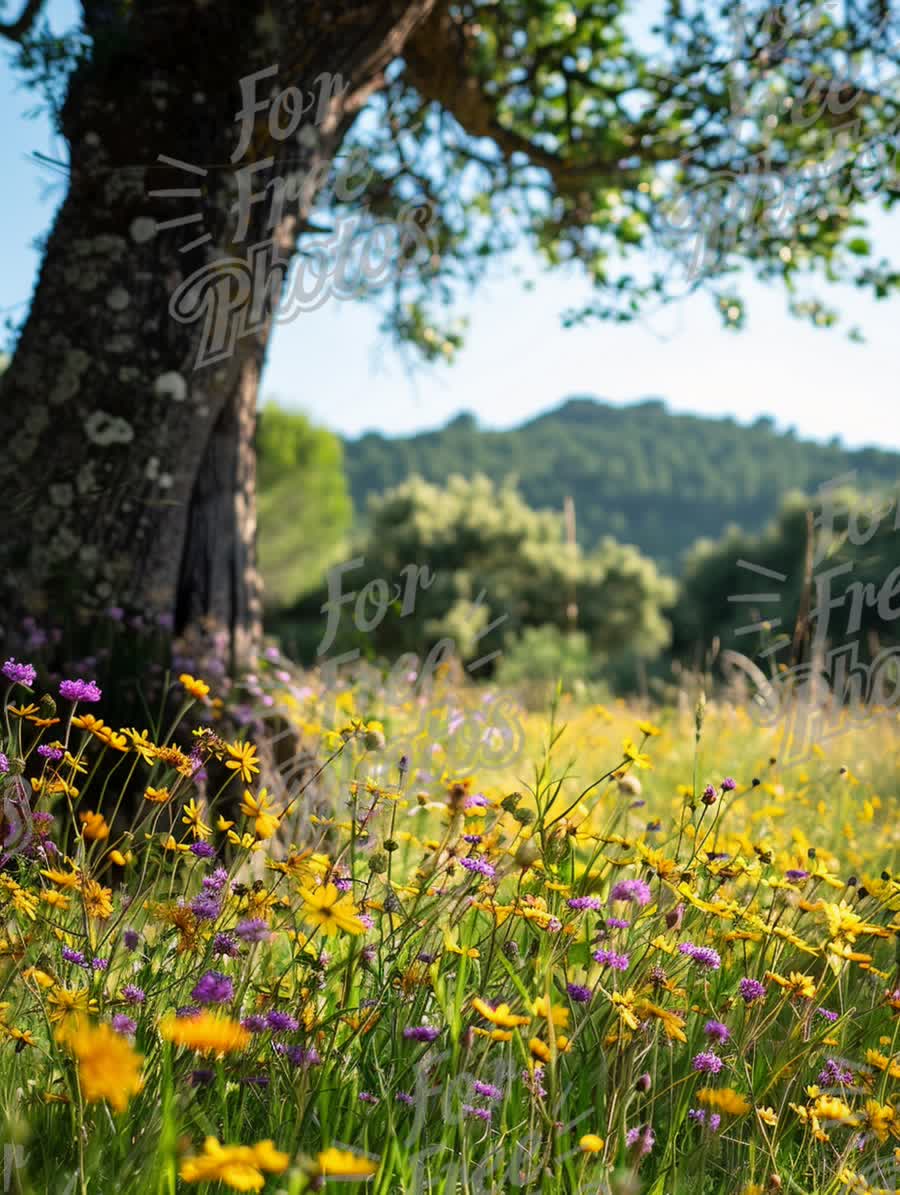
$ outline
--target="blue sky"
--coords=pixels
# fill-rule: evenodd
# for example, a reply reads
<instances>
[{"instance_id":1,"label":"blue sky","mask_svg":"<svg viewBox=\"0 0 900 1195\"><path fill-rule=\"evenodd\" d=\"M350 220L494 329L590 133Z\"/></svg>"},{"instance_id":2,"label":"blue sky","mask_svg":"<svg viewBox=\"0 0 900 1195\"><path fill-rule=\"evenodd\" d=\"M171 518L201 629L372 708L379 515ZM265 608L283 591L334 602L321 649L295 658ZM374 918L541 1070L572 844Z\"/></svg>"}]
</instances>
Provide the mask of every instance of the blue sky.
<instances>
[{"instance_id":1,"label":"blue sky","mask_svg":"<svg viewBox=\"0 0 900 1195\"><path fill-rule=\"evenodd\" d=\"M897 303L878 303L854 292L838 295L849 325L857 324L867 337L865 345L851 343L841 332L819 332L789 317L782 289L751 283L745 288L751 314L744 332L725 332L707 297L694 296L628 327L595 323L577 330L562 329L559 314L586 293L577 277L546 273L535 260L519 259L535 286L528 291L500 266L465 308L471 322L467 343L453 366L423 366L411 374L397 352L378 333L379 314L372 306L335 300L276 329L263 382L264 393L345 434L374 429L396 434L434 427L460 411L473 411L484 425L508 427L549 408L571 394L591 394L618 403L652 396L664 398L673 410L732 416L745 423L765 413L803 436L825 439L838 435L849 445L877 444L900 450L900 406L897 402ZM0 102L6 115L0 152L4 177L0 207L5 234L0 279L0 314L18 321L26 312L40 257L32 242L48 229L63 192L58 174L33 160L34 151L65 161L65 147L54 137L45 118L25 119L36 100L9 69L9 52L0 47ZM900 215L879 219L876 251L900 263ZM52 0L49 9L55 24L64 25L76 8L72 0Z\"/></svg>"}]
</instances>

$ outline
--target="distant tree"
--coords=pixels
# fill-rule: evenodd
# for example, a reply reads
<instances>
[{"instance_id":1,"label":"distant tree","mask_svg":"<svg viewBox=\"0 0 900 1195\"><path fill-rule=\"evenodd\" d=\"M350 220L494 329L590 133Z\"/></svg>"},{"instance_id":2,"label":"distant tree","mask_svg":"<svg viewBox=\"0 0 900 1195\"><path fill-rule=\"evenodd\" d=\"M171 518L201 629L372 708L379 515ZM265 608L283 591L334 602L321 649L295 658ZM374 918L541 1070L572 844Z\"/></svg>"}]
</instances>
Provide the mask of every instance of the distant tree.
<instances>
[{"instance_id":1,"label":"distant tree","mask_svg":"<svg viewBox=\"0 0 900 1195\"><path fill-rule=\"evenodd\" d=\"M668 626L662 610L674 601L675 589L639 551L607 541L592 555L565 541L563 518L558 512L532 510L510 484L497 487L489 478L453 476L443 488L414 477L371 501L366 535L354 553L365 562L341 574L340 591L364 595L343 604L339 642L380 654L423 653L441 637L452 638L462 658L489 666L508 638L529 627L552 626L583 631L595 660L629 649L653 657L668 641Z\"/></svg>"},{"instance_id":2,"label":"distant tree","mask_svg":"<svg viewBox=\"0 0 900 1195\"><path fill-rule=\"evenodd\" d=\"M270 400L262 409L257 434L259 501L259 561L267 607L286 607L320 585L326 569L342 556L352 521L352 508L343 468L343 446L340 438L324 428L314 426L302 413L286 411Z\"/></svg>"}]
</instances>

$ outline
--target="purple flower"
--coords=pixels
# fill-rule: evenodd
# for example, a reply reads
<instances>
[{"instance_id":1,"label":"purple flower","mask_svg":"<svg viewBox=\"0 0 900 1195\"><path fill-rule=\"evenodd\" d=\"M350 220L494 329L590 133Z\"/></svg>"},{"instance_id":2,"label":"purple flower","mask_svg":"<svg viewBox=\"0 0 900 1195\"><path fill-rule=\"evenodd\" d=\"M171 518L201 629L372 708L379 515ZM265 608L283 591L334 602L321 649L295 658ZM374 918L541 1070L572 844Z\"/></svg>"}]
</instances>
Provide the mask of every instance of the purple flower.
<instances>
[{"instance_id":1,"label":"purple flower","mask_svg":"<svg viewBox=\"0 0 900 1195\"><path fill-rule=\"evenodd\" d=\"M369 1104L376 1104L379 1102L377 1097L368 1092L361 1092L358 1097L359 1101Z\"/></svg>"},{"instance_id":2,"label":"purple flower","mask_svg":"<svg viewBox=\"0 0 900 1195\"><path fill-rule=\"evenodd\" d=\"M202 887L207 891L216 893L220 892L227 882L228 874L225 868L219 867L202 879Z\"/></svg>"},{"instance_id":3,"label":"purple flower","mask_svg":"<svg viewBox=\"0 0 900 1195\"><path fill-rule=\"evenodd\" d=\"M624 930L630 928L630 922L624 919L615 917L610 917L606 919L606 926L611 929L619 929Z\"/></svg>"},{"instance_id":4,"label":"purple flower","mask_svg":"<svg viewBox=\"0 0 900 1195\"><path fill-rule=\"evenodd\" d=\"M615 970L626 972L630 964L630 957L626 954L621 954L610 950L600 949L593 953L592 957L596 962L602 966L608 966Z\"/></svg>"},{"instance_id":5,"label":"purple flower","mask_svg":"<svg viewBox=\"0 0 900 1195\"><path fill-rule=\"evenodd\" d=\"M799 882L808 879L810 874L808 871L801 869L788 869L785 874L787 879L792 882Z\"/></svg>"},{"instance_id":6,"label":"purple flower","mask_svg":"<svg viewBox=\"0 0 900 1195\"><path fill-rule=\"evenodd\" d=\"M822 1017L829 1022L835 1022L839 1017L838 1013L823 1007L820 1007L815 1010L816 1014Z\"/></svg>"},{"instance_id":7,"label":"purple flower","mask_svg":"<svg viewBox=\"0 0 900 1195\"><path fill-rule=\"evenodd\" d=\"M62 951L62 957L64 961L68 962L81 967L85 966L86 960L84 954L71 949L67 946L63 946Z\"/></svg>"},{"instance_id":8,"label":"purple flower","mask_svg":"<svg viewBox=\"0 0 900 1195\"><path fill-rule=\"evenodd\" d=\"M440 1029L429 1026L404 1027L403 1034L404 1039L419 1042L432 1042L440 1035Z\"/></svg>"},{"instance_id":9,"label":"purple flower","mask_svg":"<svg viewBox=\"0 0 900 1195\"><path fill-rule=\"evenodd\" d=\"M222 1004L229 1003L234 997L234 987L231 979L220 972L210 969L197 983L191 993L191 998L201 1004Z\"/></svg>"},{"instance_id":10,"label":"purple flower","mask_svg":"<svg viewBox=\"0 0 900 1195\"><path fill-rule=\"evenodd\" d=\"M127 1003L140 1005L144 1003L146 999L146 995L143 989L133 984L127 984L122 989L122 997Z\"/></svg>"},{"instance_id":11,"label":"purple flower","mask_svg":"<svg viewBox=\"0 0 900 1195\"><path fill-rule=\"evenodd\" d=\"M268 940L271 936L271 932L267 923L262 919L246 919L237 925L234 932L244 942L260 942Z\"/></svg>"},{"instance_id":12,"label":"purple flower","mask_svg":"<svg viewBox=\"0 0 900 1195\"><path fill-rule=\"evenodd\" d=\"M53 762L56 762L62 759L64 755L64 750L60 748L56 748L46 744L41 744L37 749L38 755Z\"/></svg>"},{"instance_id":13,"label":"purple flower","mask_svg":"<svg viewBox=\"0 0 900 1195\"><path fill-rule=\"evenodd\" d=\"M216 921L221 914L221 904L217 896L206 892L200 892L191 903L191 910L197 919L203 921Z\"/></svg>"},{"instance_id":14,"label":"purple flower","mask_svg":"<svg viewBox=\"0 0 900 1195\"><path fill-rule=\"evenodd\" d=\"M463 857L458 860L461 866L467 870L481 875L488 879L493 879L496 875L495 868L485 860L479 858L467 857Z\"/></svg>"},{"instance_id":15,"label":"purple flower","mask_svg":"<svg viewBox=\"0 0 900 1195\"><path fill-rule=\"evenodd\" d=\"M133 951L137 949L140 941L140 936L138 932L132 929L126 929L123 935L123 941L126 949Z\"/></svg>"},{"instance_id":16,"label":"purple flower","mask_svg":"<svg viewBox=\"0 0 900 1195\"><path fill-rule=\"evenodd\" d=\"M408 1106L413 1106L415 1102L412 1096L405 1092L397 1092L395 1096L396 1100Z\"/></svg>"},{"instance_id":17,"label":"purple flower","mask_svg":"<svg viewBox=\"0 0 900 1195\"><path fill-rule=\"evenodd\" d=\"M10 766L8 756L4 753L0 751L0 773L6 774L10 771Z\"/></svg>"},{"instance_id":18,"label":"purple flower","mask_svg":"<svg viewBox=\"0 0 900 1195\"><path fill-rule=\"evenodd\" d=\"M241 1026L251 1033L260 1033L265 1032L268 1028L267 1018L263 1015L259 1014L252 1014L241 1020Z\"/></svg>"},{"instance_id":19,"label":"purple flower","mask_svg":"<svg viewBox=\"0 0 900 1195\"><path fill-rule=\"evenodd\" d=\"M709 1118L708 1125L711 1132L717 1132L721 1123L721 1115L718 1113L712 1113Z\"/></svg>"},{"instance_id":20,"label":"purple flower","mask_svg":"<svg viewBox=\"0 0 900 1195\"><path fill-rule=\"evenodd\" d=\"M176 1010L176 1018L179 1019L192 1018L200 1016L202 1011L198 1006L182 1006Z\"/></svg>"},{"instance_id":21,"label":"purple flower","mask_svg":"<svg viewBox=\"0 0 900 1195\"><path fill-rule=\"evenodd\" d=\"M493 1085L477 1080L473 1080L473 1089L476 1094L485 1098L495 1100L499 1100L503 1097L503 1093L502 1089Z\"/></svg>"},{"instance_id":22,"label":"purple flower","mask_svg":"<svg viewBox=\"0 0 900 1195\"><path fill-rule=\"evenodd\" d=\"M125 1035L132 1035L136 1032L137 1024L133 1019L124 1014L115 1014L111 1019L111 1025L115 1032Z\"/></svg>"},{"instance_id":23,"label":"purple flower","mask_svg":"<svg viewBox=\"0 0 900 1195\"><path fill-rule=\"evenodd\" d=\"M717 951L709 947L699 946L688 942L680 944L678 948L679 952L689 957L699 965L714 970L721 968L721 958Z\"/></svg>"},{"instance_id":24,"label":"purple flower","mask_svg":"<svg viewBox=\"0 0 900 1195\"><path fill-rule=\"evenodd\" d=\"M702 1109L689 1109L688 1114L688 1119L696 1123L703 1125L706 1121L706 1112Z\"/></svg>"},{"instance_id":25,"label":"purple flower","mask_svg":"<svg viewBox=\"0 0 900 1195\"><path fill-rule=\"evenodd\" d=\"M827 1059L825 1066L817 1077L817 1083L821 1086L839 1086L848 1084L853 1081L853 1073L849 1069L843 1068L836 1059Z\"/></svg>"},{"instance_id":26,"label":"purple flower","mask_svg":"<svg viewBox=\"0 0 900 1195\"><path fill-rule=\"evenodd\" d=\"M702 797L705 801L710 802L714 801L717 795L717 791L712 784L707 784L703 790Z\"/></svg>"},{"instance_id":27,"label":"purple flower","mask_svg":"<svg viewBox=\"0 0 900 1195\"><path fill-rule=\"evenodd\" d=\"M189 1079L191 1086L204 1086L210 1084L213 1080L215 1076L215 1072L210 1069L197 1069L191 1072Z\"/></svg>"},{"instance_id":28,"label":"purple flower","mask_svg":"<svg viewBox=\"0 0 900 1195\"><path fill-rule=\"evenodd\" d=\"M550 917L544 927L545 932L554 934L559 933L562 929L562 923L557 917Z\"/></svg>"},{"instance_id":29,"label":"purple flower","mask_svg":"<svg viewBox=\"0 0 900 1195\"><path fill-rule=\"evenodd\" d=\"M95 703L100 701L102 693L94 681L86 681L80 678L75 680L64 680L60 683L59 690L60 696L73 702L82 702Z\"/></svg>"},{"instance_id":30,"label":"purple flower","mask_svg":"<svg viewBox=\"0 0 900 1195\"><path fill-rule=\"evenodd\" d=\"M723 1069L723 1064L722 1059L715 1054L709 1051L704 1051L697 1054L692 1061L692 1069L697 1072L713 1074L717 1074Z\"/></svg>"},{"instance_id":31,"label":"purple flower","mask_svg":"<svg viewBox=\"0 0 900 1195\"><path fill-rule=\"evenodd\" d=\"M299 1028L299 1022L293 1017L286 1013L276 1010L271 1010L266 1017L268 1027L273 1033L294 1032Z\"/></svg>"},{"instance_id":32,"label":"purple flower","mask_svg":"<svg viewBox=\"0 0 900 1195\"><path fill-rule=\"evenodd\" d=\"M710 1019L704 1026L704 1031L709 1037L718 1042L723 1044L729 1040L730 1036L730 1032L726 1025L718 1021Z\"/></svg>"},{"instance_id":33,"label":"purple flower","mask_svg":"<svg viewBox=\"0 0 900 1195\"><path fill-rule=\"evenodd\" d=\"M470 845L476 846L481 843L483 836L479 834L466 834L462 836L465 842Z\"/></svg>"},{"instance_id":34,"label":"purple flower","mask_svg":"<svg viewBox=\"0 0 900 1195\"><path fill-rule=\"evenodd\" d=\"M213 955L218 956L237 957L240 951L239 945L237 941L231 934L225 933L216 933L213 939L212 949Z\"/></svg>"},{"instance_id":35,"label":"purple flower","mask_svg":"<svg viewBox=\"0 0 900 1195\"><path fill-rule=\"evenodd\" d=\"M477 1118L483 1121L490 1122L492 1118L492 1113L490 1109L477 1107L469 1104L462 1104L462 1110L464 1114L470 1117Z\"/></svg>"},{"instance_id":36,"label":"purple flower","mask_svg":"<svg viewBox=\"0 0 900 1195\"><path fill-rule=\"evenodd\" d=\"M737 786L736 781L731 777L725 777L721 783L721 788L723 792L727 792L735 790Z\"/></svg>"},{"instance_id":37,"label":"purple flower","mask_svg":"<svg viewBox=\"0 0 900 1195\"><path fill-rule=\"evenodd\" d=\"M571 983L567 985L567 991L570 998L577 1003L588 1003L592 998L592 990L588 987L581 985Z\"/></svg>"},{"instance_id":38,"label":"purple flower","mask_svg":"<svg viewBox=\"0 0 900 1195\"><path fill-rule=\"evenodd\" d=\"M765 998L767 990L763 984L756 979L748 978L742 978L739 984L739 993L747 1004L755 1000Z\"/></svg>"},{"instance_id":39,"label":"purple flower","mask_svg":"<svg viewBox=\"0 0 900 1195\"><path fill-rule=\"evenodd\" d=\"M91 966L94 971L102 972L108 970L109 961L108 959L99 957L94 957L91 962Z\"/></svg>"},{"instance_id":40,"label":"purple flower","mask_svg":"<svg viewBox=\"0 0 900 1195\"><path fill-rule=\"evenodd\" d=\"M570 898L567 902L568 907L577 911L582 911L587 910L598 911L603 907L600 898L589 896Z\"/></svg>"},{"instance_id":41,"label":"purple flower","mask_svg":"<svg viewBox=\"0 0 900 1195\"><path fill-rule=\"evenodd\" d=\"M189 848L190 852L197 857L206 859L215 858L217 853L215 848L211 844L202 841L198 841L191 844Z\"/></svg>"},{"instance_id":42,"label":"purple flower","mask_svg":"<svg viewBox=\"0 0 900 1195\"><path fill-rule=\"evenodd\" d=\"M639 1128L631 1128L626 1134L626 1143L628 1147L636 1149L638 1156L642 1157L650 1153L655 1143L655 1137L652 1128L649 1124Z\"/></svg>"},{"instance_id":43,"label":"purple flower","mask_svg":"<svg viewBox=\"0 0 900 1195\"><path fill-rule=\"evenodd\" d=\"M476 808L484 808L489 806L489 800L482 794L474 794L464 800L463 806L464 810Z\"/></svg>"},{"instance_id":44,"label":"purple flower","mask_svg":"<svg viewBox=\"0 0 900 1195\"><path fill-rule=\"evenodd\" d=\"M638 879L631 879L618 882L613 887L610 893L610 902L617 901L632 901L643 907L650 903L652 896L651 889L645 881Z\"/></svg>"},{"instance_id":45,"label":"purple flower","mask_svg":"<svg viewBox=\"0 0 900 1195\"><path fill-rule=\"evenodd\" d=\"M2 674L14 684L20 684L32 688L36 679L36 670L31 664L18 662L11 656L2 666Z\"/></svg>"}]
</instances>

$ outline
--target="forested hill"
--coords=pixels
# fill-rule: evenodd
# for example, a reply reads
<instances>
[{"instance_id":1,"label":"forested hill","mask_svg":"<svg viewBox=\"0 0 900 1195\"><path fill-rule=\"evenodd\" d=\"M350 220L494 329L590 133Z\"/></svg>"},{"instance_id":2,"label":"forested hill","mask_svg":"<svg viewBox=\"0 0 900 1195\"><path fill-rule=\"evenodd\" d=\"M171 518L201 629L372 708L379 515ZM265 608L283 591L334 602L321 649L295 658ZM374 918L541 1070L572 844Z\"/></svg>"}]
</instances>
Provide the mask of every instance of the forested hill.
<instances>
[{"instance_id":1,"label":"forested hill","mask_svg":"<svg viewBox=\"0 0 900 1195\"><path fill-rule=\"evenodd\" d=\"M780 499L793 488L810 492L835 477L856 470L858 488L871 489L900 480L900 454L871 448L848 451L836 440L826 443L799 440L792 431L779 432L771 419L764 418L747 427L728 417L718 419L671 413L659 399L617 407L589 397L577 397L507 432L480 428L473 415L460 415L441 429L400 439L370 433L345 443L345 463L355 509L362 517L368 497L416 473L437 482L454 473L484 473L498 481L513 474L530 505L561 510L567 493L574 498L579 541L589 548L604 534L635 545L672 571L679 571L681 554L700 536L717 538L732 522L749 531L760 531L776 512Z\"/></svg>"}]
</instances>

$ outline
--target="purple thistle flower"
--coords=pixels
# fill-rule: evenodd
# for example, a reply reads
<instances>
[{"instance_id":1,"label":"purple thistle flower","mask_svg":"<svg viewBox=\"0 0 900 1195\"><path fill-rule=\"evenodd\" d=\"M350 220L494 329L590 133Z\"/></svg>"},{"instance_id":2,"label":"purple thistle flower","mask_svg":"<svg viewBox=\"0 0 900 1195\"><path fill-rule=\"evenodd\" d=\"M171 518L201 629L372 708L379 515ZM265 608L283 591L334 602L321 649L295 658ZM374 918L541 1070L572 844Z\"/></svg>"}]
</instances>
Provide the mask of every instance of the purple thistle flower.
<instances>
[{"instance_id":1,"label":"purple thistle flower","mask_svg":"<svg viewBox=\"0 0 900 1195\"><path fill-rule=\"evenodd\" d=\"M86 963L85 955L64 945L61 951L63 960L78 966L84 967Z\"/></svg>"},{"instance_id":2,"label":"purple thistle flower","mask_svg":"<svg viewBox=\"0 0 900 1195\"><path fill-rule=\"evenodd\" d=\"M268 940L271 936L270 928L265 920L256 918L242 921L235 927L235 935L245 942L260 942Z\"/></svg>"},{"instance_id":3,"label":"purple thistle flower","mask_svg":"<svg viewBox=\"0 0 900 1195\"><path fill-rule=\"evenodd\" d=\"M219 867L202 879L202 886L206 891L218 893L224 888L228 878L228 874L225 868Z\"/></svg>"},{"instance_id":4,"label":"purple thistle flower","mask_svg":"<svg viewBox=\"0 0 900 1195\"><path fill-rule=\"evenodd\" d=\"M824 1067L817 1077L817 1083L821 1086L841 1086L853 1082L853 1074L851 1070L842 1067L837 1060L828 1058Z\"/></svg>"},{"instance_id":5,"label":"purple thistle flower","mask_svg":"<svg viewBox=\"0 0 900 1195\"><path fill-rule=\"evenodd\" d=\"M587 910L598 911L602 908L602 902L598 897L588 896L570 898L567 902L568 907L577 911L583 911Z\"/></svg>"},{"instance_id":6,"label":"purple thistle flower","mask_svg":"<svg viewBox=\"0 0 900 1195\"><path fill-rule=\"evenodd\" d=\"M737 782L731 777L725 777L721 783L721 788L723 792L727 792L735 790L737 786Z\"/></svg>"},{"instance_id":7,"label":"purple thistle flower","mask_svg":"<svg viewBox=\"0 0 900 1195\"><path fill-rule=\"evenodd\" d=\"M109 959L98 957L93 957L91 964L92 969L96 972L102 972L107 970L109 965Z\"/></svg>"},{"instance_id":8,"label":"purple thistle flower","mask_svg":"<svg viewBox=\"0 0 900 1195\"><path fill-rule=\"evenodd\" d=\"M202 841L198 841L191 844L189 848L191 854L199 858L208 859L215 858L217 853L215 848L211 844Z\"/></svg>"},{"instance_id":9,"label":"purple thistle flower","mask_svg":"<svg viewBox=\"0 0 900 1195\"><path fill-rule=\"evenodd\" d=\"M41 744L37 749L37 754L44 758L53 762L57 762L63 758L64 754L64 750L60 748L56 748L46 744Z\"/></svg>"},{"instance_id":10,"label":"purple thistle flower","mask_svg":"<svg viewBox=\"0 0 900 1195\"><path fill-rule=\"evenodd\" d=\"M723 1067L722 1059L715 1054L709 1051L702 1051L695 1056L692 1061L692 1070L702 1073L719 1074Z\"/></svg>"},{"instance_id":11,"label":"purple thistle flower","mask_svg":"<svg viewBox=\"0 0 900 1195\"><path fill-rule=\"evenodd\" d=\"M651 889L645 881L638 879L631 879L618 882L613 887L610 893L610 902L619 901L632 901L643 907L650 903L652 896Z\"/></svg>"},{"instance_id":12,"label":"purple thistle flower","mask_svg":"<svg viewBox=\"0 0 900 1195\"><path fill-rule=\"evenodd\" d=\"M473 1080L473 1089L476 1094L485 1098L495 1100L499 1100L503 1097L503 1093L502 1089L493 1085L477 1080Z\"/></svg>"},{"instance_id":13,"label":"purple thistle flower","mask_svg":"<svg viewBox=\"0 0 900 1195\"><path fill-rule=\"evenodd\" d=\"M36 679L36 670L31 664L18 662L11 656L2 666L2 674L14 684L20 684L32 688Z\"/></svg>"},{"instance_id":14,"label":"purple thistle flower","mask_svg":"<svg viewBox=\"0 0 900 1195\"><path fill-rule=\"evenodd\" d=\"M477 1118L483 1121L490 1122L492 1118L492 1113L490 1109L477 1107L469 1104L463 1103L462 1110L465 1115L473 1118Z\"/></svg>"},{"instance_id":15,"label":"purple thistle flower","mask_svg":"<svg viewBox=\"0 0 900 1195\"><path fill-rule=\"evenodd\" d=\"M212 950L213 955L218 956L237 957L240 952L238 941L230 934L221 932L216 934L213 939Z\"/></svg>"},{"instance_id":16,"label":"purple thistle flower","mask_svg":"<svg viewBox=\"0 0 900 1195\"><path fill-rule=\"evenodd\" d=\"M810 874L808 871L801 869L788 869L785 874L787 879L792 882L799 882L808 879Z\"/></svg>"},{"instance_id":17,"label":"purple thistle flower","mask_svg":"<svg viewBox=\"0 0 900 1195\"><path fill-rule=\"evenodd\" d=\"M361 1092L358 1097L359 1101L362 1102L373 1105L379 1102L377 1097L368 1092Z\"/></svg>"},{"instance_id":18,"label":"purple thistle flower","mask_svg":"<svg viewBox=\"0 0 900 1195\"><path fill-rule=\"evenodd\" d=\"M545 932L554 934L559 933L562 929L562 923L557 917L550 917L545 926L544 925Z\"/></svg>"},{"instance_id":19,"label":"purple thistle flower","mask_svg":"<svg viewBox=\"0 0 900 1195\"><path fill-rule=\"evenodd\" d=\"M606 926L611 929L619 929L624 930L630 928L630 921L621 918L613 917L606 918Z\"/></svg>"},{"instance_id":20,"label":"purple thistle flower","mask_svg":"<svg viewBox=\"0 0 900 1195\"><path fill-rule=\"evenodd\" d=\"M829 1022L833 1022L839 1019L839 1013L820 1007L815 1010L816 1014L822 1017Z\"/></svg>"},{"instance_id":21,"label":"purple thistle flower","mask_svg":"<svg viewBox=\"0 0 900 1195\"><path fill-rule=\"evenodd\" d=\"M746 1003L750 1003L755 1000L765 998L767 990L761 982L755 979L745 977L740 980L739 987L739 993Z\"/></svg>"},{"instance_id":22,"label":"purple thistle flower","mask_svg":"<svg viewBox=\"0 0 900 1195\"><path fill-rule=\"evenodd\" d=\"M567 984L567 991L570 998L577 1003L588 1003L592 998L592 990L588 987L572 983Z\"/></svg>"},{"instance_id":23,"label":"purple thistle flower","mask_svg":"<svg viewBox=\"0 0 900 1195\"><path fill-rule=\"evenodd\" d=\"M60 696L73 702L80 702L95 703L101 701L102 693L94 681L86 681L80 678L73 680L66 679L60 682L59 689Z\"/></svg>"},{"instance_id":24,"label":"purple thistle flower","mask_svg":"<svg viewBox=\"0 0 900 1195\"><path fill-rule=\"evenodd\" d=\"M730 1036L730 1032L726 1025L721 1022L710 1019L704 1026L704 1031L709 1037L718 1042L723 1044L729 1040Z\"/></svg>"},{"instance_id":25,"label":"purple thistle flower","mask_svg":"<svg viewBox=\"0 0 900 1195\"><path fill-rule=\"evenodd\" d=\"M259 1014L251 1014L244 1018L241 1022L243 1028L252 1033L264 1033L268 1028L267 1018L263 1015Z\"/></svg>"},{"instance_id":26,"label":"purple thistle flower","mask_svg":"<svg viewBox=\"0 0 900 1195\"><path fill-rule=\"evenodd\" d=\"M198 1006L182 1006L176 1010L176 1018L179 1019L192 1018L200 1016L202 1011Z\"/></svg>"},{"instance_id":27,"label":"purple thistle flower","mask_svg":"<svg viewBox=\"0 0 900 1195\"><path fill-rule=\"evenodd\" d=\"M626 972L630 964L630 959L628 955L604 949L599 949L593 953L592 957L596 962L602 966L608 966L615 970Z\"/></svg>"},{"instance_id":28,"label":"purple thistle flower","mask_svg":"<svg viewBox=\"0 0 900 1195\"><path fill-rule=\"evenodd\" d=\"M192 999L201 1004L222 1004L229 1003L234 997L234 988L232 980L221 972L210 970L205 973L195 986L191 994Z\"/></svg>"},{"instance_id":29,"label":"purple thistle flower","mask_svg":"<svg viewBox=\"0 0 900 1195\"><path fill-rule=\"evenodd\" d=\"M115 1032L125 1035L133 1035L137 1029L137 1023L130 1017L124 1014L115 1014L111 1019L111 1025Z\"/></svg>"},{"instance_id":30,"label":"purple thistle flower","mask_svg":"<svg viewBox=\"0 0 900 1195\"><path fill-rule=\"evenodd\" d=\"M717 795L717 789L711 784L707 784L704 789L702 794L702 798L709 802L714 801Z\"/></svg>"},{"instance_id":31,"label":"purple thistle flower","mask_svg":"<svg viewBox=\"0 0 900 1195\"><path fill-rule=\"evenodd\" d=\"M396 1093L395 1098L398 1102L408 1106L413 1106L415 1102L413 1097L409 1094L401 1091Z\"/></svg>"},{"instance_id":32,"label":"purple thistle flower","mask_svg":"<svg viewBox=\"0 0 900 1195\"><path fill-rule=\"evenodd\" d=\"M268 1027L273 1033L294 1032L299 1029L299 1023L295 1018L288 1014L277 1010L271 1010L266 1017Z\"/></svg>"},{"instance_id":33,"label":"purple thistle flower","mask_svg":"<svg viewBox=\"0 0 900 1195\"><path fill-rule=\"evenodd\" d=\"M721 1123L721 1115L718 1113L712 1113L709 1118L708 1125L711 1132L717 1132Z\"/></svg>"},{"instance_id":34,"label":"purple thistle flower","mask_svg":"<svg viewBox=\"0 0 900 1195\"><path fill-rule=\"evenodd\" d=\"M404 1039L419 1042L432 1042L440 1035L440 1030L430 1026L404 1027L403 1034Z\"/></svg>"},{"instance_id":35,"label":"purple thistle flower","mask_svg":"<svg viewBox=\"0 0 900 1195\"><path fill-rule=\"evenodd\" d=\"M122 989L122 997L127 1003L139 1005L144 1003L146 999L146 995L143 989L133 984L127 984Z\"/></svg>"},{"instance_id":36,"label":"purple thistle flower","mask_svg":"<svg viewBox=\"0 0 900 1195\"><path fill-rule=\"evenodd\" d=\"M650 1153L655 1143L655 1137L652 1128L649 1124L639 1128L630 1129L626 1134L626 1143L628 1147L636 1149L639 1158Z\"/></svg>"},{"instance_id":37,"label":"purple thistle flower","mask_svg":"<svg viewBox=\"0 0 900 1195\"><path fill-rule=\"evenodd\" d=\"M540 1065L535 1065L533 1071L526 1069L522 1070L522 1078L525 1085L534 1099L542 1099L547 1096L547 1092L543 1085L544 1066Z\"/></svg>"},{"instance_id":38,"label":"purple thistle flower","mask_svg":"<svg viewBox=\"0 0 900 1195\"><path fill-rule=\"evenodd\" d=\"M705 1124L706 1118L706 1112L702 1109L690 1109L688 1112L688 1119L694 1122L702 1125Z\"/></svg>"},{"instance_id":39,"label":"purple thistle flower","mask_svg":"<svg viewBox=\"0 0 900 1195\"><path fill-rule=\"evenodd\" d=\"M461 866L467 870L481 875L488 879L494 879L496 876L496 871L494 867L485 860L479 858L469 857L463 857L458 860Z\"/></svg>"},{"instance_id":40,"label":"purple thistle flower","mask_svg":"<svg viewBox=\"0 0 900 1195\"><path fill-rule=\"evenodd\" d=\"M9 773L10 767L8 756L4 752L0 752L0 773L5 774Z\"/></svg>"},{"instance_id":41,"label":"purple thistle flower","mask_svg":"<svg viewBox=\"0 0 900 1195\"><path fill-rule=\"evenodd\" d=\"M721 966L721 958L717 951L709 947L699 946L689 942L679 944L678 951L689 957L699 965L717 971Z\"/></svg>"},{"instance_id":42,"label":"purple thistle flower","mask_svg":"<svg viewBox=\"0 0 900 1195\"><path fill-rule=\"evenodd\" d=\"M480 844L483 838L483 836L479 834L466 834L462 836L464 841L469 845L476 846Z\"/></svg>"},{"instance_id":43,"label":"purple thistle flower","mask_svg":"<svg viewBox=\"0 0 900 1195\"><path fill-rule=\"evenodd\" d=\"M190 906L191 910L197 919L203 921L216 921L221 913L221 903L216 896L207 892L202 892L195 897Z\"/></svg>"},{"instance_id":44,"label":"purple thistle flower","mask_svg":"<svg viewBox=\"0 0 900 1195\"><path fill-rule=\"evenodd\" d=\"M140 936L138 932L132 929L128 929L124 931L123 938L124 945L127 950L132 951L136 950L140 942Z\"/></svg>"}]
</instances>

